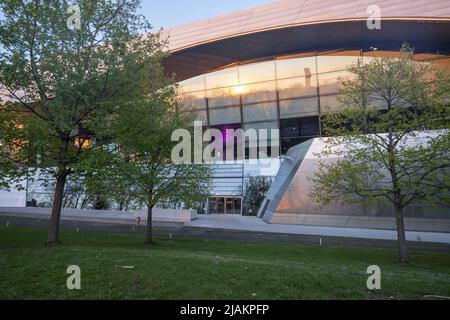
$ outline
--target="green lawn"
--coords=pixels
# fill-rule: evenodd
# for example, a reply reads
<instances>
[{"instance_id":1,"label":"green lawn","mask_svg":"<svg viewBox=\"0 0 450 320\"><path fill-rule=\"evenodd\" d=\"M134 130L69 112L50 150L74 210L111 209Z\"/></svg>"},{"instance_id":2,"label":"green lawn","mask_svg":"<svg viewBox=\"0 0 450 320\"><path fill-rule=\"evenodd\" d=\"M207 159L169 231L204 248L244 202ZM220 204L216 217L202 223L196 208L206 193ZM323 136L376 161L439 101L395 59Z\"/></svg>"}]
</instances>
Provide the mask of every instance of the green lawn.
<instances>
[{"instance_id":1,"label":"green lawn","mask_svg":"<svg viewBox=\"0 0 450 320\"><path fill-rule=\"evenodd\" d=\"M421 298L425 295L450 296L450 254L428 253L411 253L412 264L402 266L396 262L396 251L388 250L312 246L312 245L248 243L231 241L214 241L158 239L154 246L143 246L141 236L133 235L128 236L62 232L63 245L56 247L45 247L46 231L41 229L21 228L1 226L0 231L0 299L77 299L81 298L94 299L332 299L376 299ZM370 291L366 289L367 267L373 264L379 265L382 271L382 290ZM68 265L80 265L82 290L69 291L66 286L66 269ZM134 266L134 269L125 269L121 266Z\"/></svg>"}]
</instances>

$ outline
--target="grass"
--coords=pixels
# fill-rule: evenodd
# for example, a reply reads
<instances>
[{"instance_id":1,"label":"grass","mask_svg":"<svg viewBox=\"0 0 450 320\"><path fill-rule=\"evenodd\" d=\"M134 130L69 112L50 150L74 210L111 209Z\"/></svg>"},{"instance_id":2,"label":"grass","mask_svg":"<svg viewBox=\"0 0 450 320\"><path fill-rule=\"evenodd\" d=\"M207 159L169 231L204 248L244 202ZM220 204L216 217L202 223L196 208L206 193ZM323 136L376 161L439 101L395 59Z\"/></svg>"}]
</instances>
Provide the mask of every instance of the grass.
<instances>
[{"instance_id":1,"label":"grass","mask_svg":"<svg viewBox=\"0 0 450 320\"><path fill-rule=\"evenodd\" d=\"M0 231L0 299L420 299L427 295L450 296L450 253L411 253L411 264L405 265L397 264L397 252L392 250L330 247L294 244L250 243L231 241L215 241L158 239L155 245L149 246L143 245L141 235L115 235L61 232L63 245L54 247L45 246L46 231L41 229L9 227L1 226ZM366 268L374 263L382 269L381 290L369 291L366 287ZM81 269L81 290L69 291L66 286L66 269L68 265L78 265ZM123 266L134 266L134 269L124 269Z\"/></svg>"}]
</instances>

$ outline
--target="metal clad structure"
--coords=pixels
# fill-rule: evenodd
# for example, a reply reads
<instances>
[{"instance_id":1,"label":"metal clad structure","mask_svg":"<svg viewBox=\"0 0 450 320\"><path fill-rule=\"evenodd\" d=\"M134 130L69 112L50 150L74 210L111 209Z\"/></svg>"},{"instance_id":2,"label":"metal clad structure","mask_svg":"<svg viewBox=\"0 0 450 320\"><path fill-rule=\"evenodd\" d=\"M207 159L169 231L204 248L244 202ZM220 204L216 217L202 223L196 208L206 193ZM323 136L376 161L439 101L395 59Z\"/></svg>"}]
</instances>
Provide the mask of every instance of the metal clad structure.
<instances>
[{"instance_id":1,"label":"metal clad structure","mask_svg":"<svg viewBox=\"0 0 450 320\"><path fill-rule=\"evenodd\" d=\"M365 20L371 15L367 13L367 8L375 2L369 0L346 1L338 0L285 0L259 7L244 10L216 17L209 18L177 26L164 30L163 38L169 39L169 51L174 52L191 47L225 38L237 37L245 34L259 32L272 29L309 24L322 23L336 21ZM447 0L432 0L428 1L418 0L399 0L395 1L387 0L382 0L375 3L380 7L382 19L427 20L450 20L450 7Z\"/></svg>"}]
</instances>

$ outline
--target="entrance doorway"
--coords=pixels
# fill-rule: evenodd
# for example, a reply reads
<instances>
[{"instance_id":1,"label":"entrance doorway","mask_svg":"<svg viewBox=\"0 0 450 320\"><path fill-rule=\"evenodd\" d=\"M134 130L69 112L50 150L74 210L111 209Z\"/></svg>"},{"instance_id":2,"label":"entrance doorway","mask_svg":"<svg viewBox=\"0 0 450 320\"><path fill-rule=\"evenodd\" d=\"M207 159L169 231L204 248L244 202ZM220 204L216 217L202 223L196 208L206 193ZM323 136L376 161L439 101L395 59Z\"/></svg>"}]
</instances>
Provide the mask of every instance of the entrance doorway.
<instances>
[{"instance_id":1,"label":"entrance doorway","mask_svg":"<svg viewBox=\"0 0 450 320\"><path fill-rule=\"evenodd\" d=\"M242 197L209 197L208 214L222 214L241 215L242 213L241 209L242 209Z\"/></svg>"}]
</instances>

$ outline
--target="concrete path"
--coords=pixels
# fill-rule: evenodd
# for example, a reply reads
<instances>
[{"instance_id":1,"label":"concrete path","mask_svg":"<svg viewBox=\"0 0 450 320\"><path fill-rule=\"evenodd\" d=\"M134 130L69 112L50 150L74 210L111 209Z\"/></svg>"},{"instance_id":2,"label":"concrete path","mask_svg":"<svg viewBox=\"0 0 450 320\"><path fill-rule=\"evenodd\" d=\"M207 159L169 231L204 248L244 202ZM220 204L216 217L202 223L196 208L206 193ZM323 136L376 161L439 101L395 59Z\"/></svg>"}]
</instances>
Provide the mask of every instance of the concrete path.
<instances>
[{"instance_id":1,"label":"concrete path","mask_svg":"<svg viewBox=\"0 0 450 320\"><path fill-rule=\"evenodd\" d=\"M353 238L389 240L396 240L397 236L396 231L392 230L366 229L346 228L324 227L293 225L269 224L255 217L235 216L199 215L196 220L186 223L185 226L196 227L224 229L241 230L260 232L270 232L282 234L295 234ZM408 241L440 243L450 244L450 233L419 232L413 231L408 231L406 237Z\"/></svg>"},{"instance_id":2,"label":"concrete path","mask_svg":"<svg viewBox=\"0 0 450 320\"><path fill-rule=\"evenodd\" d=\"M324 227L293 225L268 224L262 220L255 217L232 216L226 215L197 215L197 219L184 223L184 227L192 228L216 230L229 230L292 235L335 237L367 239L392 240L396 240L396 232L392 230L364 229ZM114 224L123 224L128 225L135 224L135 214L131 212L118 212L87 210L82 211L64 210L62 216L62 220L73 221L83 221ZM408 241L415 242L450 244L450 233L419 232L413 231L409 231L406 236ZM49 209L35 208L0 208L0 215L7 216L38 218L49 218Z\"/></svg>"}]
</instances>

